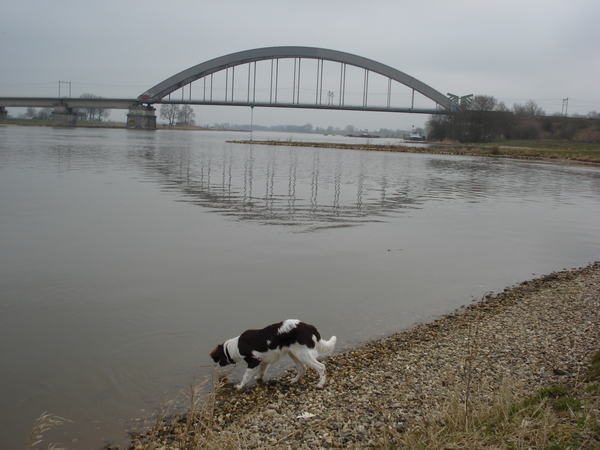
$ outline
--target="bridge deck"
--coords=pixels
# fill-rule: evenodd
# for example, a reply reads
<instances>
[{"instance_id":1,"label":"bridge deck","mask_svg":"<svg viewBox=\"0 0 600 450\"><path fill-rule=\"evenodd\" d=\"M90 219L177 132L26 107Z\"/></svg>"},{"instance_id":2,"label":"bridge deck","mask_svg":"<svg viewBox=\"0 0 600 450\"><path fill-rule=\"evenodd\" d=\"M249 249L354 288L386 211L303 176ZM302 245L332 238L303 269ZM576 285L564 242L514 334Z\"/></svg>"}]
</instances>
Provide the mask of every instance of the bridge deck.
<instances>
[{"instance_id":1,"label":"bridge deck","mask_svg":"<svg viewBox=\"0 0 600 450\"><path fill-rule=\"evenodd\" d=\"M112 109L128 109L139 103L137 99L100 98L69 98L47 97L0 97L0 107L53 107L60 106L72 108L89 108Z\"/></svg>"},{"instance_id":2,"label":"bridge deck","mask_svg":"<svg viewBox=\"0 0 600 450\"><path fill-rule=\"evenodd\" d=\"M168 100L147 100L142 103L155 106L162 104L212 105L221 106L257 107L274 108L293 108L335 110L362 111L407 113L428 114L443 114L449 111L441 109L428 109L369 106L349 105L335 105L304 103L245 102L238 101ZM0 97L0 107L54 107L61 106L71 108L129 109L141 103L138 99L94 98L64 98L42 97Z\"/></svg>"}]
</instances>

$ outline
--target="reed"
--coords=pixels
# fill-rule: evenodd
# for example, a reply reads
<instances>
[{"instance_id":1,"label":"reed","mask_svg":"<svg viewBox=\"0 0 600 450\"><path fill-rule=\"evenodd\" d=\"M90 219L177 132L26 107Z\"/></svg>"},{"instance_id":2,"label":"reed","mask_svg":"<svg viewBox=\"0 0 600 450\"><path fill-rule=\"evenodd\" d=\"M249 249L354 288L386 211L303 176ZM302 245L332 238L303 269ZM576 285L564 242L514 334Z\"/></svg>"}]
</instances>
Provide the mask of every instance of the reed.
<instances>
[{"instance_id":1,"label":"reed","mask_svg":"<svg viewBox=\"0 0 600 450\"><path fill-rule=\"evenodd\" d=\"M162 448L177 448L189 450L236 450L244 448L241 431L231 427L225 430L215 422L215 410L219 391L223 388L225 382L218 378L216 370L210 379L208 378L200 382L191 382L187 390L179 393L187 399L187 409L185 413L170 414L169 407L161 407L161 413L155 423L147 433L133 436L131 449L140 450L152 450Z\"/></svg>"},{"instance_id":2,"label":"reed","mask_svg":"<svg viewBox=\"0 0 600 450\"><path fill-rule=\"evenodd\" d=\"M36 420L29 434L25 450L31 450L43 442L43 434L47 431L54 427L62 424L65 422L72 422L67 419L51 414L44 412ZM51 450L65 450L56 446L56 444L49 444L48 448Z\"/></svg>"}]
</instances>

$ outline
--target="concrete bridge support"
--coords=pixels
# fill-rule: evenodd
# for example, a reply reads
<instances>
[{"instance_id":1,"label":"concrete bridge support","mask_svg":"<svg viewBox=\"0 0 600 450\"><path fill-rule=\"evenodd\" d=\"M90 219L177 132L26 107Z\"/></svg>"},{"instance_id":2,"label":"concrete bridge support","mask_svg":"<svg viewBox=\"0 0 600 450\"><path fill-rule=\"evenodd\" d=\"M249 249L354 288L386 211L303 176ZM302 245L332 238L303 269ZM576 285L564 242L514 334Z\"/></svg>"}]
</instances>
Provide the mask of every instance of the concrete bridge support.
<instances>
[{"instance_id":1,"label":"concrete bridge support","mask_svg":"<svg viewBox=\"0 0 600 450\"><path fill-rule=\"evenodd\" d=\"M8 116L8 112L5 107L0 107L0 122L2 121L6 121Z\"/></svg>"},{"instance_id":2,"label":"concrete bridge support","mask_svg":"<svg viewBox=\"0 0 600 450\"><path fill-rule=\"evenodd\" d=\"M76 111L72 108L64 106L54 106L52 114L52 120L56 125L69 126L75 126L77 119L77 115Z\"/></svg>"},{"instance_id":3,"label":"concrete bridge support","mask_svg":"<svg viewBox=\"0 0 600 450\"><path fill-rule=\"evenodd\" d=\"M137 105L130 108L127 117L127 128L136 129L147 129L152 130L156 129L156 120L157 118L155 113L156 109L148 104L147 106L141 105Z\"/></svg>"}]
</instances>

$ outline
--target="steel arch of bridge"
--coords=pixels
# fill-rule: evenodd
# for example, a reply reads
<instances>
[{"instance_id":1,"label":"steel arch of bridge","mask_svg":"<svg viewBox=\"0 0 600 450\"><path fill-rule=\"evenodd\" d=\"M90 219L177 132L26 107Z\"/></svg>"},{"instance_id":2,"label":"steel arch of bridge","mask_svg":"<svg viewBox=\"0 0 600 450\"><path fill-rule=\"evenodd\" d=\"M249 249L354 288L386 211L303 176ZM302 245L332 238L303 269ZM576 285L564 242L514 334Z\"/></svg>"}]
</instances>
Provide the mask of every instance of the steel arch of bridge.
<instances>
[{"instance_id":1,"label":"steel arch of bridge","mask_svg":"<svg viewBox=\"0 0 600 450\"><path fill-rule=\"evenodd\" d=\"M363 97L363 106L347 106L343 104L343 92L345 80L345 66L349 65L365 69L365 79L368 80L368 72L371 71L398 82L420 93L442 107L446 113L453 105L452 100L424 83L396 69L373 60L363 57L344 52L321 48L294 46L284 46L280 47L267 47L238 52L226 55L198 64L170 77L146 91L137 98L140 103L176 103L213 104L243 106L254 105L259 106L312 108L319 107L330 109L345 109L432 113L436 110L413 111L409 108L398 109L387 107L367 107L366 88ZM227 96L225 101L178 101L162 100L173 92L199 79L223 70L240 65L259 61L285 59L283 58L312 59L337 62L342 64L340 79L340 105L326 105L301 104L294 101L290 104L274 102L264 103L259 103L251 101L241 102L227 101Z\"/></svg>"}]
</instances>

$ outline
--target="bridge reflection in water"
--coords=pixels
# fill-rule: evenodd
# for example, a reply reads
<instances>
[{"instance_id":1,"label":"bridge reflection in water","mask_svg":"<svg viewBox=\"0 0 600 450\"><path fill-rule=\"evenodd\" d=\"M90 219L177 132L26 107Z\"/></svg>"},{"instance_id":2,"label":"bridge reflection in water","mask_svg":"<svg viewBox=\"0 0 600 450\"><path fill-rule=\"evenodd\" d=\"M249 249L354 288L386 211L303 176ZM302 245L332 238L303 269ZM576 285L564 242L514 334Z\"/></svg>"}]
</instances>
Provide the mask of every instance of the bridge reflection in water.
<instances>
[{"instance_id":1,"label":"bridge reflection in water","mask_svg":"<svg viewBox=\"0 0 600 450\"><path fill-rule=\"evenodd\" d=\"M370 222L389 221L390 217L422 209L430 202L458 202L468 208L489 198L504 198L519 203L527 195L537 198L550 198L557 204L564 202L566 194L578 196L581 186L562 182L562 166L557 165L542 171L536 164L502 160L454 157L327 148L270 146L265 145L224 143L222 138L203 133L203 140L195 139L196 133L163 132L158 135L135 135L136 144L129 148L128 157L136 166L141 164L147 174L165 189L180 196L180 201L192 203L235 220L296 227L296 231L314 231L327 228L352 226ZM582 184L585 178L582 173L579 179Z\"/></svg>"},{"instance_id":2,"label":"bridge reflection in water","mask_svg":"<svg viewBox=\"0 0 600 450\"><path fill-rule=\"evenodd\" d=\"M411 194L410 171L412 162L404 160L401 166L398 158L386 153L342 150L235 144L231 144L225 149L204 149L192 151L185 147L166 149L162 147L142 150L139 155L144 166L155 178L158 174L165 190L181 192L184 198L180 201L190 202L235 219L270 224L298 226L304 231L330 227L339 227L383 220L386 215L409 208L419 208L419 203Z\"/></svg>"}]
</instances>

